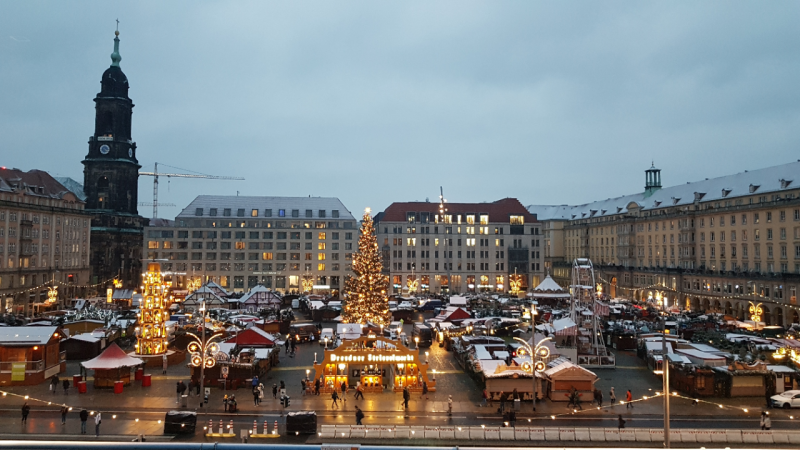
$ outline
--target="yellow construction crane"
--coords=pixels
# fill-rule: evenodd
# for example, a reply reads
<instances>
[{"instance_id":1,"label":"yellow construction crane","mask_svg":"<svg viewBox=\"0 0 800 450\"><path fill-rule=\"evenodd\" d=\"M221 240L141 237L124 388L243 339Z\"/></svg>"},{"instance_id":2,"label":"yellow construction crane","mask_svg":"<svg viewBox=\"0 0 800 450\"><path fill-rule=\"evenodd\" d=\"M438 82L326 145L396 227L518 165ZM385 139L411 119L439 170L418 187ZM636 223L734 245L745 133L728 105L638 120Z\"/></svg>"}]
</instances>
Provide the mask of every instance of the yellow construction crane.
<instances>
[{"instance_id":1,"label":"yellow construction crane","mask_svg":"<svg viewBox=\"0 0 800 450\"><path fill-rule=\"evenodd\" d=\"M157 218L158 204L158 185L160 176L169 177L206 179L229 180L244 180L244 177L221 176L217 176L197 173L193 174L170 173L158 172L158 164L157 161L154 165L154 172L139 172L139 176L151 176L154 178L153 197L153 219ZM189 171L189 170L162 164L164 166L179 170Z\"/></svg>"}]
</instances>

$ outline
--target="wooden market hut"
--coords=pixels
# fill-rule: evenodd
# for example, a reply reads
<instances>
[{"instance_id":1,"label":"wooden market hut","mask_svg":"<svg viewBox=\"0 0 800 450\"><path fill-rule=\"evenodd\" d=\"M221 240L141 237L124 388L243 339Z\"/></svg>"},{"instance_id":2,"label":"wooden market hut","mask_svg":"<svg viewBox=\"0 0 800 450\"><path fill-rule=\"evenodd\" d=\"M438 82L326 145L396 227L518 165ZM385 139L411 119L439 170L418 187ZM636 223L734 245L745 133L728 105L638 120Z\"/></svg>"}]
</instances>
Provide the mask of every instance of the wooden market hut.
<instances>
[{"instance_id":1,"label":"wooden market hut","mask_svg":"<svg viewBox=\"0 0 800 450\"><path fill-rule=\"evenodd\" d=\"M594 386L598 378L596 374L565 359L560 359L548 364L550 367L542 373L544 375L547 382L546 390L548 398L552 401L561 401L565 402L569 401L569 393L573 388L577 390L583 401L592 402L594 391Z\"/></svg>"},{"instance_id":2,"label":"wooden market hut","mask_svg":"<svg viewBox=\"0 0 800 450\"><path fill-rule=\"evenodd\" d=\"M184 310L189 311L189 310L194 311L198 310L201 304L205 301L207 309L221 308L226 309L228 308L228 300L217 294L217 292L211 287L207 286L203 286L190 294L183 302Z\"/></svg>"},{"instance_id":3,"label":"wooden market hut","mask_svg":"<svg viewBox=\"0 0 800 450\"><path fill-rule=\"evenodd\" d=\"M281 296L276 292L272 291L261 285L256 285L246 294L239 299L239 308L252 311L256 311L262 308L271 308L280 309L282 304Z\"/></svg>"},{"instance_id":4,"label":"wooden market hut","mask_svg":"<svg viewBox=\"0 0 800 450\"><path fill-rule=\"evenodd\" d=\"M130 368L145 364L142 359L132 357L125 353L116 343L112 343L105 351L98 356L80 364L86 369L94 370L94 387L114 387L115 381L123 381L125 386L130 385Z\"/></svg>"},{"instance_id":5,"label":"wooden market hut","mask_svg":"<svg viewBox=\"0 0 800 450\"><path fill-rule=\"evenodd\" d=\"M62 329L56 326L36 326L26 327L0 327L0 381L0 385L6 386L19 385L34 385L44 382L54 375L66 371L65 354L60 351L59 345L64 333Z\"/></svg>"},{"instance_id":6,"label":"wooden market hut","mask_svg":"<svg viewBox=\"0 0 800 450\"><path fill-rule=\"evenodd\" d=\"M336 349L324 350L322 361L314 364L314 376L321 381L321 393L329 392L343 383L354 388L359 382L365 392L381 392L386 389L401 392L407 386L411 392L421 392L423 382L427 384L429 391L435 391L436 381L428 378L428 363L421 363L418 349L409 349L401 343L381 336L363 336L357 339L346 341Z\"/></svg>"}]
</instances>

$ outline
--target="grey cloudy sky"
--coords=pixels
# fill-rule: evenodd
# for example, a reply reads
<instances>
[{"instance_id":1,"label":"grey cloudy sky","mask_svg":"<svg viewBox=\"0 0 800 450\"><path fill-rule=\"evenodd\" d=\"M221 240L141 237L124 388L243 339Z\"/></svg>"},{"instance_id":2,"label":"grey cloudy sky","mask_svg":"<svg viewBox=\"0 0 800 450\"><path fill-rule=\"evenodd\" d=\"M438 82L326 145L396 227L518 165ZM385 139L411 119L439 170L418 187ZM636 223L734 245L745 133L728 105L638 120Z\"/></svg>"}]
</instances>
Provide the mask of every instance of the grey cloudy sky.
<instances>
[{"instance_id":1,"label":"grey cloudy sky","mask_svg":"<svg viewBox=\"0 0 800 450\"><path fill-rule=\"evenodd\" d=\"M198 194L336 196L356 215L367 206L381 211L394 201L436 200L440 184L451 202L473 202L517 196L524 204L582 203L643 190L644 171L654 159L668 185L793 161L800 157L800 2L597 2L469 1L348 2L344 1L248 2L37 2L0 2L0 165L24 169L39 168L83 182L81 162L94 126L94 99L113 46L114 19L120 18L122 68L129 79L134 107L133 136L144 171L157 162L206 173L247 177L245 182L173 180L161 183L160 200L179 206L160 210L161 217L173 217ZM140 178L140 201L152 201L152 178ZM151 208L140 206L140 213L149 217Z\"/></svg>"}]
</instances>

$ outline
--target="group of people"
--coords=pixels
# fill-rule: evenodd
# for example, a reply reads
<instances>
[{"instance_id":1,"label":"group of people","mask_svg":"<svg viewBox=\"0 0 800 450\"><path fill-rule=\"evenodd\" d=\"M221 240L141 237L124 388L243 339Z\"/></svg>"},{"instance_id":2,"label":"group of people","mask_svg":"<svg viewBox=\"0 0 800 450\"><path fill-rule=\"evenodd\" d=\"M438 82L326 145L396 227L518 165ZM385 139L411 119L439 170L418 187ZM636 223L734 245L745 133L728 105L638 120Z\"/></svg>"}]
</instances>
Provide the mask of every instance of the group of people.
<instances>
[{"instance_id":1,"label":"group of people","mask_svg":"<svg viewBox=\"0 0 800 450\"><path fill-rule=\"evenodd\" d=\"M86 434L86 425L90 414L86 409L82 409L79 414L79 416L81 423L81 434ZM21 408L22 419L21 423L26 426L27 420L31 410L30 405L25 401ZM98 411L94 416L95 430L96 436L99 437L100 427L102 420L102 413ZM62 426L66 424L66 419L68 412L72 409L63 404L60 410Z\"/></svg>"},{"instance_id":2,"label":"group of people","mask_svg":"<svg viewBox=\"0 0 800 450\"><path fill-rule=\"evenodd\" d=\"M54 395L56 394L60 383L63 386L64 395L68 395L68 390L70 386L69 380L65 379L62 381L60 381L58 375L53 375L50 382L50 389Z\"/></svg>"}]
</instances>

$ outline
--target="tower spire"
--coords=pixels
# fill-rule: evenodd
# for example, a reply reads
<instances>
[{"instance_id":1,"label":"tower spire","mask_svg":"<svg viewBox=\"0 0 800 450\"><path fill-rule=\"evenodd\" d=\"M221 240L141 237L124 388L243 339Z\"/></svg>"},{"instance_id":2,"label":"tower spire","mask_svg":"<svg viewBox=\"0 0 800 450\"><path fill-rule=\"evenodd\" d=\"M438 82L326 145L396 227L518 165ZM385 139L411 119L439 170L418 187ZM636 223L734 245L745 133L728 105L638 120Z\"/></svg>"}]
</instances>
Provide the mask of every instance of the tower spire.
<instances>
[{"instance_id":1,"label":"tower spire","mask_svg":"<svg viewBox=\"0 0 800 450\"><path fill-rule=\"evenodd\" d=\"M117 27L115 32L114 45L114 50L111 56L112 62L111 67L118 67L121 60L121 57L119 53L119 33L118 29L119 21L117 18Z\"/></svg>"}]
</instances>

